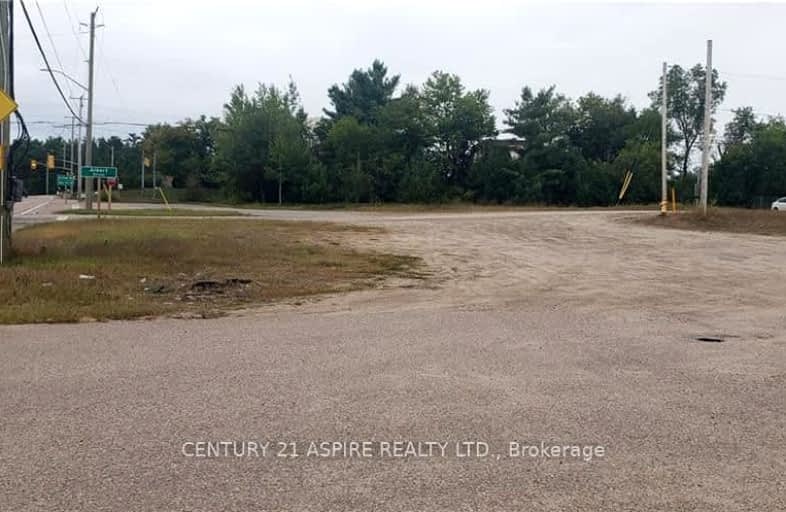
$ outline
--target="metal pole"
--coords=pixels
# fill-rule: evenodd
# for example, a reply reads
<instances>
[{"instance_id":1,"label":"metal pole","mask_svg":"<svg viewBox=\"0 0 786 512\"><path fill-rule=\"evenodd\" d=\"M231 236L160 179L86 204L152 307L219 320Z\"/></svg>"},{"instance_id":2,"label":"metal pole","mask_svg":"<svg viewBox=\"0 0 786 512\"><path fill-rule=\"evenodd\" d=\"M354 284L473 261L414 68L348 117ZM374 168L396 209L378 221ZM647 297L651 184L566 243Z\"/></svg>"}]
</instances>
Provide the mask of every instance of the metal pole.
<instances>
[{"instance_id":1,"label":"metal pole","mask_svg":"<svg viewBox=\"0 0 786 512\"><path fill-rule=\"evenodd\" d=\"M711 131L712 99L712 77L713 73L712 62L712 40L707 40L707 59L705 79L705 105L704 118L703 141L702 163L701 176L700 201L703 212L706 216L707 211L708 189L708 172Z\"/></svg>"},{"instance_id":2,"label":"metal pole","mask_svg":"<svg viewBox=\"0 0 786 512\"><path fill-rule=\"evenodd\" d=\"M95 19L98 9L90 14L90 31L89 54L89 70L88 91L87 124L85 164L88 166L92 165L93 127L94 84L94 57L95 35ZM92 209L92 205L94 185L94 178L88 178L85 184L85 191L86 195L85 204L85 208L89 210Z\"/></svg>"},{"instance_id":3,"label":"metal pole","mask_svg":"<svg viewBox=\"0 0 786 512\"><path fill-rule=\"evenodd\" d=\"M74 171L74 129L75 127L74 122L75 120L73 116L71 116L71 135L69 153L69 157L70 165L69 163L70 173L72 177L71 186L69 192L73 198L75 176Z\"/></svg>"},{"instance_id":4,"label":"metal pole","mask_svg":"<svg viewBox=\"0 0 786 512\"><path fill-rule=\"evenodd\" d=\"M73 116L71 116L71 134L70 143L69 154L70 168L73 176L74 164L74 132L75 126L74 122L75 120Z\"/></svg>"},{"instance_id":5,"label":"metal pole","mask_svg":"<svg viewBox=\"0 0 786 512\"><path fill-rule=\"evenodd\" d=\"M67 150L67 143L64 139L63 141L63 145L62 160L63 162L62 166L62 170L65 171L65 167L66 167L65 163L68 155ZM59 191L59 185L57 182L57 178L56 176L55 193L57 195ZM63 197L67 199L67 195L63 191Z\"/></svg>"},{"instance_id":6,"label":"metal pole","mask_svg":"<svg viewBox=\"0 0 786 512\"><path fill-rule=\"evenodd\" d=\"M662 190L661 209L662 213L667 207L668 202L667 179L667 125L668 121L667 98L667 64L665 61L663 64L662 82L661 131L661 186Z\"/></svg>"},{"instance_id":7,"label":"metal pole","mask_svg":"<svg viewBox=\"0 0 786 512\"><path fill-rule=\"evenodd\" d=\"M0 144L3 148L2 157L4 161L0 163L0 266L10 257L11 247L11 227L13 207L13 203L8 200L11 176L11 170L9 166L8 152L10 144L10 118L0 123ZM10 56L11 50L10 25L12 21L12 2L0 2L0 61L0 86L7 93L11 92L10 66L11 62Z\"/></svg>"},{"instance_id":8,"label":"metal pole","mask_svg":"<svg viewBox=\"0 0 786 512\"><path fill-rule=\"evenodd\" d=\"M110 146L111 158L110 166L114 167L114 146Z\"/></svg>"},{"instance_id":9,"label":"metal pole","mask_svg":"<svg viewBox=\"0 0 786 512\"><path fill-rule=\"evenodd\" d=\"M143 196L144 192L144 174L145 162L144 151L142 151L140 146L141 154L141 161L140 182L140 196Z\"/></svg>"},{"instance_id":10,"label":"metal pole","mask_svg":"<svg viewBox=\"0 0 786 512\"><path fill-rule=\"evenodd\" d=\"M79 111L80 121L78 124L77 153L77 201L81 201L82 191L82 179L81 170L83 162L82 157L82 124L81 120L83 111L83 105L84 95L79 96Z\"/></svg>"},{"instance_id":11,"label":"metal pole","mask_svg":"<svg viewBox=\"0 0 786 512\"><path fill-rule=\"evenodd\" d=\"M156 179L157 159L157 150L155 150L153 156L153 173L152 171L153 183L152 185L153 187L154 192L156 188Z\"/></svg>"}]
</instances>

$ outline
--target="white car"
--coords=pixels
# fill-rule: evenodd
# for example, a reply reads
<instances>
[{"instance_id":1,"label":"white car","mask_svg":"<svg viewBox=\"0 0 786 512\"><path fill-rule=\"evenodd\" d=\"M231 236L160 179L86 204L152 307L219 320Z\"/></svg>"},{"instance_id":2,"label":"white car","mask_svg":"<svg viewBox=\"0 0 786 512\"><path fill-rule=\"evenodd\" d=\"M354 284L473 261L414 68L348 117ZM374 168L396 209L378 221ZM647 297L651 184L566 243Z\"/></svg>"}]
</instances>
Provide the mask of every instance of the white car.
<instances>
[{"instance_id":1,"label":"white car","mask_svg":"<svg viewBox=\"0 0 786 512\"><path fill-rule=\"evenodd\" d=\"M774 201L771 205L771 209L777 211L786 211L786 197L782 197Z\"/></svg>"}]
</instances>

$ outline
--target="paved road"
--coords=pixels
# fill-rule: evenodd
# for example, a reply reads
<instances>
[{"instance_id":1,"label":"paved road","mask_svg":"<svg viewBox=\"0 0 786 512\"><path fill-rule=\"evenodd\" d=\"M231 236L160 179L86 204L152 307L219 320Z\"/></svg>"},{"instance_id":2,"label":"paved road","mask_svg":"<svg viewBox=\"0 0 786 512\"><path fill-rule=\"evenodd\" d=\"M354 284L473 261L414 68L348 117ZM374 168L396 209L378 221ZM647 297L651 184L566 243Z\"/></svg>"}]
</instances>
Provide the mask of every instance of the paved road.
<instances>
[{"instance_id":1,"label":"paved road","mask_svg":"<svg viewBox=\"0 0 786 512\"><path fill-rule=\"evenodd\" d=\"M424 215L297 212L291 217L325 218L386 226L390 232L373 247L422 255L432 272L428 279L296 305L287 303L210 321L162 320L100 324L0 327L0 501L2 510L614 510L786 510L786 318L786 252L780 239L638 228L626 222L628 214L568 212ZM509 457L511 441L534 445L579 445L605 451L590 461L573 457ZM369 458L304 456L310 441L369 441ZM446 456L422 449L417 457L381 456L381 441L446 442ZM206 441L243 441L244 457L193 457ZM295 442L300 458L277 458L277 444L263 457L248 452L251 442ZM487 457L456 457L457 440L488 443ZM703 336L723 338L723 343L697 342Z\"/></svg>"},{"instance_id":2,"label":"paved road","mask_svg":"<svg viewBox=\"0 0 786 512\"><path fill-rule=\"evenodd\" d=\"M39 195L27 197L22 201L14 205L13 230L36 223L55 221L58 216L57 212L71 207L65 204L64 200L60 199L55 196Z\"/></svg>"}]
</instances>

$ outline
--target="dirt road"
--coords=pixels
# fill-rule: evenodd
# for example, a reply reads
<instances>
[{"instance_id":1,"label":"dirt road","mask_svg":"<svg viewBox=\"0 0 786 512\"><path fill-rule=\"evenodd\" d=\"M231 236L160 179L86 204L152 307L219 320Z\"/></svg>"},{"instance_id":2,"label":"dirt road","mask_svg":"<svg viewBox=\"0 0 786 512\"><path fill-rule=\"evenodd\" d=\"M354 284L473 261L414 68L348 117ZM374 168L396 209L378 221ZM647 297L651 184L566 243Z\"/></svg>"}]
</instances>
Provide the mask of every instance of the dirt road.
<instances>
[{"instance_id":1,"label":"dirt road","mask_svg":"<svg viewBox=\"0 0 786 512\"><path fill-rule=\"evenodd\" d=\"M786 242L775 238L653 229L624 222L631 213L580 212L506 212L471 214L376 214L272 211L254 215L342 221L386 226L390 232L374 242L380 248L423 256L429 274L422 279L389 283L381 289L257 309L227 318L198 321L167 320L59 326L0 327L0 509L12 510L786 510ZM337 453L306 456L311 441L371 442L368 458ZM446 455L418 451L402 458L384 455L379 444L390 441L447 443ZM542 456L551 446L603 447L604 455L591 459ZM238 441L244 456L199 457L202 442ZM487 456L460 457L455 450L458 440L487 444ZM511 457L511 442L537 447L537 456ZM265 457L249 452L249 443L273 442ZM724 342L698 342L697 337L720 338Z\"/></svg>"}]
</instances>

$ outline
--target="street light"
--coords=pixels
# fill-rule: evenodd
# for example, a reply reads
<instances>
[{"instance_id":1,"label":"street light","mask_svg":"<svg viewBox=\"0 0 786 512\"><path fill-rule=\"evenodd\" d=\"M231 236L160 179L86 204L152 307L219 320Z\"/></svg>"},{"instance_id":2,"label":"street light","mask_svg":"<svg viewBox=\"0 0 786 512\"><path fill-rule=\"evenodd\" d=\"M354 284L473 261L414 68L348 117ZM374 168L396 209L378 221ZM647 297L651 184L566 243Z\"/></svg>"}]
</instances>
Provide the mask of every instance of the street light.
<instances>
[{"instance_id":1,"label":"street light","mask_svg":"<svg viewBox=\"0 0 786 512\"><path fill-rule=\"evenodd\" d=\"M59 74L63 76L70 81L78 86L85 91L88 91L88 88L75 79L70 76L61 70L41 68L40 71L45 72L50 72Z\"/></svg>"}]
</instances>

